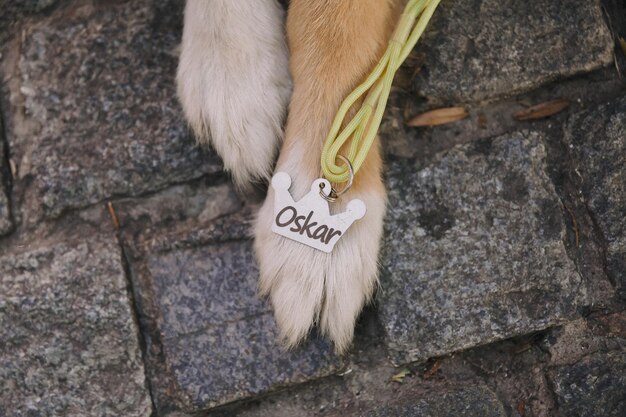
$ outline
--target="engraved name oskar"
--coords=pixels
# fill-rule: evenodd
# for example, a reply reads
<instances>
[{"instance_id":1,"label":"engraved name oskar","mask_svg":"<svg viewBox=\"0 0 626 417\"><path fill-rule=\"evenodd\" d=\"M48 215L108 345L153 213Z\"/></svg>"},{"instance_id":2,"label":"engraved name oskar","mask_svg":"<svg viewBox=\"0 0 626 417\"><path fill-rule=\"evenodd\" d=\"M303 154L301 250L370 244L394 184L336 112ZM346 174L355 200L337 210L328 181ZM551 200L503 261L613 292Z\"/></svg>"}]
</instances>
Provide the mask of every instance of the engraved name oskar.
<instances>
[{"instance_id":1,"label":"engraved name oskar","mask_svg":"<svg viewBox=\"0 0 626 417\"><path fill-rule=\"evenodd\" d=\"M289 192L291 178L287 173L279 172L272 177L271 185L275 191L274 220L272 226L272 231L280 235L304 244L327 253L331 252L339 239L354 222L364 216L366 211L365 203L357 199L352 200L347 204L346 211L335 215L330 215L328 202L319 195L320 184L324 183L324 190L330 190L330 184L327 180L322 178L315 180L311 186L311 191L296 203Z\"/></svg>"}]
</instances>

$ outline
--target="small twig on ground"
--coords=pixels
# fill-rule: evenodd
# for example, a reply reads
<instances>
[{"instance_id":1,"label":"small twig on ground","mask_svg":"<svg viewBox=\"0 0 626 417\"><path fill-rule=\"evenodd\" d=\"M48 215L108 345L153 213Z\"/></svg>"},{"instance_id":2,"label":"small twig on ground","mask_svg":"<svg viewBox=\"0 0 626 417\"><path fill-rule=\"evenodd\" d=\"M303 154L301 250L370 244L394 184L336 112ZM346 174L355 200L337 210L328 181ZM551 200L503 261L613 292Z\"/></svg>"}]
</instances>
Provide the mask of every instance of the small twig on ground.
<instances>
[{"instance_id":1,"label":"small twig on ground","mask_svg":"<svg viewBox=\"0 0 626 417\"><path fill-rule=\"evenodd\" d=\"M116 212L112 203L111 202L107 202L107 208L109 213L115 230L119 232L120 226L119 221Z\"/></svg>"}]
</instances>

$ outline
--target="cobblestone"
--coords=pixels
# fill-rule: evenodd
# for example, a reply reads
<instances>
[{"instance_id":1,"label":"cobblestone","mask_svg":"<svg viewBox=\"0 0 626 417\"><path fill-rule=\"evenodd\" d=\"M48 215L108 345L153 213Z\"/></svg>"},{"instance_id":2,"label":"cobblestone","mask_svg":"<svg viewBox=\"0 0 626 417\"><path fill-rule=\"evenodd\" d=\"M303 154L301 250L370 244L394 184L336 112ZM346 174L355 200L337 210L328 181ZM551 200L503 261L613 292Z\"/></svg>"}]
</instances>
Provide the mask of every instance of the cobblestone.
<instances>
[{"instance_id":1,"label":"cobblestone","mask_svg":"<svg viewBox=\"0 0 626 417\"><path fill-rule=\"evenodd\" d=\"M146 0L105 7L83 6L71 16L54 16L38 25L26 29L17 67L10 82L13 108L8 140L19 171L18 187L26 186L24 208L30 223L42 217L55 217L68 208L80 208L118 195L136 195L161 189L170 184L189 180L220 171L221 166L214 154L196 147L185 126L175 94L174 77L177 59L174 51L180 36L178 27L159 14L173 12L159 9ZM32 183L23 180L33 177Z\"/></svg>"},{"instance_id":2,"label":"cobblestone","mask_svg":"<svg viewBox=\"0 0 626 417\"><path fill-rule=\"evenodd\" d=\"M22 250L17 249L0 257L0 388L0 408L3 416L62 415L150 416L152 411L138 340L138 330L134 321L119 248L113 235L93 235L93 230L77 229L74 236L56 236L37 246Z\"/></svg>"},{"instance_id":3,"label":"cobblestone","mask_svg":"<svg viewBox=\"0 0 626 417\"><path fill-rule=\"evenodd\" d=\"M382 258L380 304L382 321L387 333L389 347L397 363L419 360L545 328L576 316L576 306L585 305L586 295L582 280L564 247L565 226L560 203L547 173L545 148L539 133L523 132L456 147L436 158L430 166L420 167L408 160L398 160L390 165L388 176L389 204Z\"/></svg>"},{"instance_id":4,"label":"cobblestone","mask_svg":"<svg viewBox=\"0 0 626 417\"><path fill-rule=\"evenodd\" d=\"M144 322L152 330L149 334L148 352L152 353L153 386L157 387L157 404L160 409L168 409L172 404L188 411L197 411L262 394L277 388L307 381L338 372L342 369L342 361L332 354L332 346L327 342L314 336L305 345L294 351L285 352L278 342L277 331L270 305L257 295L258 272L246 231L250 218L239 213L216 220L207 230L199 230L192 234L187 233L161 236L143 242L133 256L132 267Z\"/></svg>"},{"instance_id":5,"label":"cobblestone","mask_svg":"<svg viewBox=\"0 0 626 417\"><path fill-rule=\"evenodd\" d=\"M530 3L513 0L450 0L442 2L423 42L415 51L424 58L415 83L415 93L436 104L460 103L498 98L535 88L548 81L592 70L612 63L612 43L610 34L603 18L599 0L568 0L557 3L549 0L541 0Z\"/></svg>"}]
</instances>

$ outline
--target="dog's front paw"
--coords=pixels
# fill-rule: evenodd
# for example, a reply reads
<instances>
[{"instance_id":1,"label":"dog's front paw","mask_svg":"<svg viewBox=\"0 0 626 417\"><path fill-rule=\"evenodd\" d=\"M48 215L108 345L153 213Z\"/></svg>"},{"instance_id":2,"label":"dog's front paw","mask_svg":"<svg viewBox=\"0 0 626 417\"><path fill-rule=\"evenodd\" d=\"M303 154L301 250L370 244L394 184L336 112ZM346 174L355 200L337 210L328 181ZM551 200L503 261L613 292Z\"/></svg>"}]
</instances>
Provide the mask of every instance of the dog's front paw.
<instances>
[{"instance_id":1,"label":"dog's front paw","mask_svg":"<svg viewBox=\"0 0 626 417\"><path fill-rule=\"evenodd\" d=\"M177 90L186 118L200 142L210 142L223 159L225 169L231 173L236 184L242 188L247 188L250 184L268 179L282 138L282 127L291 91L291 83L288 68L288 52L284 37L284 12L275 0L188 0L185 11L185 20L181 53L177 75Z\"/></svg>"},{"instance_id":2,"label":"dog's front paw","mask_svg":"<svg viewBox=\"0 0 626 417\"><path fill-rule=\"evenodd\" d=\"M281 335L287 346L293 347L304 338L315 323L319 324L322 333L332 339L338 352L343 352L349 347L353 334L356 319L363 306L371 297L377 281L377 262L385 205L385 194L381 184L353 190L343 196L334 204L334 212L343 212L351 199L359 198L365 203L367 211L364 217L352 224L336 244L331 253L326 253L276 234L271 230L274 219L274 191L270 190L258 216L255 232L255 249L260 268L260 287L262 294L270 296ZM306 180L304 184L293 184L292 189L301 190L293 197L302 198L302 190L308 190L311 183Z\"/></svg>"}]
</instances>

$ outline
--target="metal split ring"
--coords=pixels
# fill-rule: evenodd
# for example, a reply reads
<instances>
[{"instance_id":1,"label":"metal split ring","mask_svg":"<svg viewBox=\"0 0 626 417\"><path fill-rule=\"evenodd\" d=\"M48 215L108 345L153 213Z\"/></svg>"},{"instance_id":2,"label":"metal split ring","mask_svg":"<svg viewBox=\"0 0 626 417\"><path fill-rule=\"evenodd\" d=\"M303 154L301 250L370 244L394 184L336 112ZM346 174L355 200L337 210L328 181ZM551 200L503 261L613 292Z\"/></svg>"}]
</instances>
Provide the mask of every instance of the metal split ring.
<instances>
[{"instance_id":1,"label":"metal split ring","mask_svg":"<svg viewBox=\"0 0 626 417\"><path fill-rule=\"evenodd\" d=\"M345 157L341 155L336 156L346 164L348 168L349 176L348 181L346 185L342 190L338 191L331 185L330 193L326 194L322 191L325 187L325 183L321 183L319 192L321 197L325 200L331 203L335 202L339 197L348 191L351 187L353 183L354 176L354 172L353 167L350 161Z\"/></svg>"}]
</instances>

